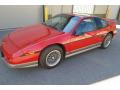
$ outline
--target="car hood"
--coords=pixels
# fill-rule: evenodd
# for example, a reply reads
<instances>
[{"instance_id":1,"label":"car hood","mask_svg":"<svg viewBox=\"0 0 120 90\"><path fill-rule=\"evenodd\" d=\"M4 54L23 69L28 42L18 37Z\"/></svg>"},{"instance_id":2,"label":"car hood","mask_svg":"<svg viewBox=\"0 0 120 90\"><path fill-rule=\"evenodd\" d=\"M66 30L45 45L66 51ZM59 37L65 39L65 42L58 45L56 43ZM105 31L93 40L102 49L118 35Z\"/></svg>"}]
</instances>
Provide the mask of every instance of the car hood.
<instances>
[{"instance_id":1,"label":"car hood","mask_svg":"<svg viewBox=\"0 0 120 90\"><path fill-rule=\"evenodd\" d=\"M17 47L22 48L28 45L33 44L41 40L50 39L52 37L62 33L63 32L60 32L54 29L49 27L42 24L40 24L36 25L30 26L16 30L10 33L9 34L8 36L11 42L17 46Z\"/></svg>"}]
</instances>

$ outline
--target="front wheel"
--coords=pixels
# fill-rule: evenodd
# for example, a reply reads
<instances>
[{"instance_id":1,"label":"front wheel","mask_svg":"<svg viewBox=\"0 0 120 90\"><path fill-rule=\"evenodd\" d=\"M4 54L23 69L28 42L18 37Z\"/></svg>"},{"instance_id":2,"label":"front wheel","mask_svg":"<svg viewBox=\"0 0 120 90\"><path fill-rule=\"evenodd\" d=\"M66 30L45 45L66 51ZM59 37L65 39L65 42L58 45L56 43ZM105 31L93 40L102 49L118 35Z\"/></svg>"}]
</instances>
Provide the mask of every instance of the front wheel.
<instances>
[{"instance_id":1,"label":"front wheel","mask_svg":"<svg viewBox=\"0 0 120 90\"><path fill-rule=\"evenodd\" d=\"M112 40L112 36L113 37L111 33L108 33L104 39L102 43L101 48L105 49L105 48L109 47L110 44Z\"/></svg>"},{"instance_id":2,"label":"front wheel","mask_svg":"<svg viewBox=\"0 0 120 90\"><path fill-rule=\"evenodd\" d=\"M40 66L42 66L44 68L52 68L58 65L64 58L64 53L62 48L56 45L55 46L51 46L47 48L44 50L43 51L40 56L40 61L39 59Z\"/></svg>"}]
</instances>

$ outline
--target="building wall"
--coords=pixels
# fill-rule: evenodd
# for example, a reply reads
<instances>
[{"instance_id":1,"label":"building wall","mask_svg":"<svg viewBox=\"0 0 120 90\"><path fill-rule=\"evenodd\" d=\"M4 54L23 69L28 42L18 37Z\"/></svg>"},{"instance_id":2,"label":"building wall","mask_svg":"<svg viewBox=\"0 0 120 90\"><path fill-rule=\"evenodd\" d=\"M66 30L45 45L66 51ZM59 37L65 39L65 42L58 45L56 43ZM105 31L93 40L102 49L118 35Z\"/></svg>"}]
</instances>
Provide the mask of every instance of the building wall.
<instances>
[{"instance_id":1,"label":"building wall","mask_svg":"<svg viewBox=\"0 0 120 90\"><path fill-rule=\"evenodd\" d=\"M104 17L106 16L107 6L108 5L76 5L74 6L73 7L73 13L78 13L83 14L81 13L86 14L84 13L89 14L93 14L97 16Z\"/></svg>"},{"instance_id":2,"label":"building wall","mask_svg":"<svg viewBox=\"0 0 120 90\"><path fill-rule=\"evenodd\" d=\"M71 5L63 5L63 13L72 13L73 6Z\"/></svg>"},{"instance_id":3,"label":"building wall","mask_svg":"<svg viewBox=\"0 0 120 90\"><path fill-rule=\"evenodd\" d=\"M107 5L95 5L94 14L106 14L107 9Z\"/></svg>"},{"instance_id":4,"label":"building wall","mask_svg":"<svg viewBox=\"0 0 120 90\"><path fill-rule=\"evenodd\" d=\"M120 21L120 7L119 10L117 19Z\"/></svg>"},{"instance_id":5,"label":"building wall","mask_svg":"<svg viewBox=\"0 0 120 90\"><path fill-rule=\"evenodd\" d=\"M61 13L62 12L61 5L47 5L48 10L48 14L50 18L51 17Z\"/></svg>"},{"instance_id":6,"label":"building wall","mask_svg":"<svg viewBox=\"0 0 120 90\"><path fill-rule=\"evenodd\" d=\"M117 19L118 12L120 7L119 5L109 5L107 12L107 13L106 17L109 18L113 19Z\"/></svg>"},{"instance_id":7,"label":"building wall","mask_svg":"<svg viewBox=\"0 0 120 90\"><path fill-rule=\"evenodd\" d=\"M106 14L108 6L106 5L95 5L93 14L100 17L105 18L106 16Z\"/></svg>"},{"instance_id":8,"label":"building wall","mask_svg":"<svg viewBox=\"0 0 120 90\"><path fill-rule=\"evenodd\" d=\"M55 15L63 13L72 13L72 5L47 5L48 9L48 13L49 17L55 16Z\"/></svg>"},{"instance_id":9,"label":"building wall","mask_svg":"<svg viewBox=\"0 0 120 90\"><path fill-rule=\"evenodd\" d=\"M93 14L94 9L94 5L74 5L73 8L73 13L82 14Z\"/></svg>"},{"instance_id":10,"label":"building wall","mask_svg":"<svg viewBox=\"0 0 120 90\"><path fill-rule=\"evenodd\" d=\"M2 6L1 4L0 9L0 29L4 28L8 28L21 27L28 25L29 25L41 22L43 18L43 6L36 6L38 5L33 6L33 5L28 6L26 5L16 6L12 5L14 6L8 6L10 5Z\"/></svg>"},{"instance_id":11,"label":"building wall","mask_svg":"<svg viewBox=\"0 0 120 90\"><path fill-rule=\"evenodd\" d=\"M12 5L13 6L8 5L4 6L0 5L0 29L6 28L10 28L21 27L33 24L42 22L43 20L43 6L37 5L33 6L35 5L29 5L31 6L25 5L18 6ZM100 15L101 17L105 16L108 18L115 19L116 19L118 13L119 7L118 5L110 5L108 9L107 6L108 5L95 5L94 14L96 15ZM73 7L72 5L47 5L48 7L48 11L49 15L53 16L60 13L72 13ZM106 16L106 11L107 11L107 15Z\"/></svg>"}]
</instances>

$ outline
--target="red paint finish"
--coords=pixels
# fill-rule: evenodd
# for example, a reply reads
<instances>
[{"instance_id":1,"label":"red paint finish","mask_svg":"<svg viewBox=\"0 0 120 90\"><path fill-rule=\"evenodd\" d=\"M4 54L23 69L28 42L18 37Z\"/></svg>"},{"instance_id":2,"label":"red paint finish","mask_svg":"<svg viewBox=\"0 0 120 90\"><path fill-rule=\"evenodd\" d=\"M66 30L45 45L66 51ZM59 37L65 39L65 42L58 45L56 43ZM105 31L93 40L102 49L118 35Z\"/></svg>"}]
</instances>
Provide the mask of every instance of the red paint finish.
<instances>
[{"instance_id":1,"label":"red paint finish","mask_svg":"<svg viewBox=\"0 0 120 90\"><path fill-rule=\"evenodd\" d=\"M19 29L15 31L10 33L4 38L2 43L1 46L1 50L4 55L4 57L9 64L19 64L26 63L34 61L38 61L40 53L40 52L48 46L50 45L57 44L63 45L64 49L65 47L65 52L70 52L77 49L93 44L98 43L103 41L105 35L110 32L113 32L114 36L116 33L116 25L114 21L108 20L109 24L108 26L99 30L95 30L91 32L88 32L82 35L78 36L72 35L72 32L76 30L77 24L70 33L68 33L60 32L52 28L45 25L40 24L27 27ZM80 19L79 21L81 21Z\"/></svg>"},{"instance_id":2,"label":"red paint finish","mask_svg":"<svg viewBox=\"0 0 120 90\"><path fill-rule=\"evenodd\" d=\"M32 44L37 42L39 40L44 40L58 34L61 34L55 30L52 30L52 29L41 24L37 25L36 25L20 29L19 31L17 30L9 34L9 36L8 36L12 43L16 45L18 48L22 48L32 43Z\"/></svg>"}]
</instances>

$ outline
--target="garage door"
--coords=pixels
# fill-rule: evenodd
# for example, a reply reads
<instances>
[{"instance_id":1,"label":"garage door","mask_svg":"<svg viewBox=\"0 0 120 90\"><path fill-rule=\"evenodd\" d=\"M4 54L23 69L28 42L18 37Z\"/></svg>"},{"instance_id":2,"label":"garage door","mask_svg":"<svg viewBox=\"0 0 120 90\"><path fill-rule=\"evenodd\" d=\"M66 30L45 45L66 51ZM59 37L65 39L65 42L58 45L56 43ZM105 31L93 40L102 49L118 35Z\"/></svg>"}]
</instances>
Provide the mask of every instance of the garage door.
<instances>
[{"instance_id":1,"label":"garage door","mask_svg":"<svg viewBox=\"0 0 120 90\"><path fill-rule=\"evenodd\" d=\"M88 14L93 14L94 6L95 5L74 5L73 8L73 13Z\"/></svg>"},{"instance_id":2,"label":"garage door","mask_svg":"<svg viewBox=\"0 0 120 90\"><path fill-rule=\"evenodd\" d=\"M4 6L0 6L0 29L7 28L23 27L24 26L33 24L41 22L43 18L43 9L42 7L44 6L39 6L35 5L37 6L32 5L28 6L24 5L20 6L13 6L15 5L11 6L8 5Z\"/></svg>"}]
</instances>

